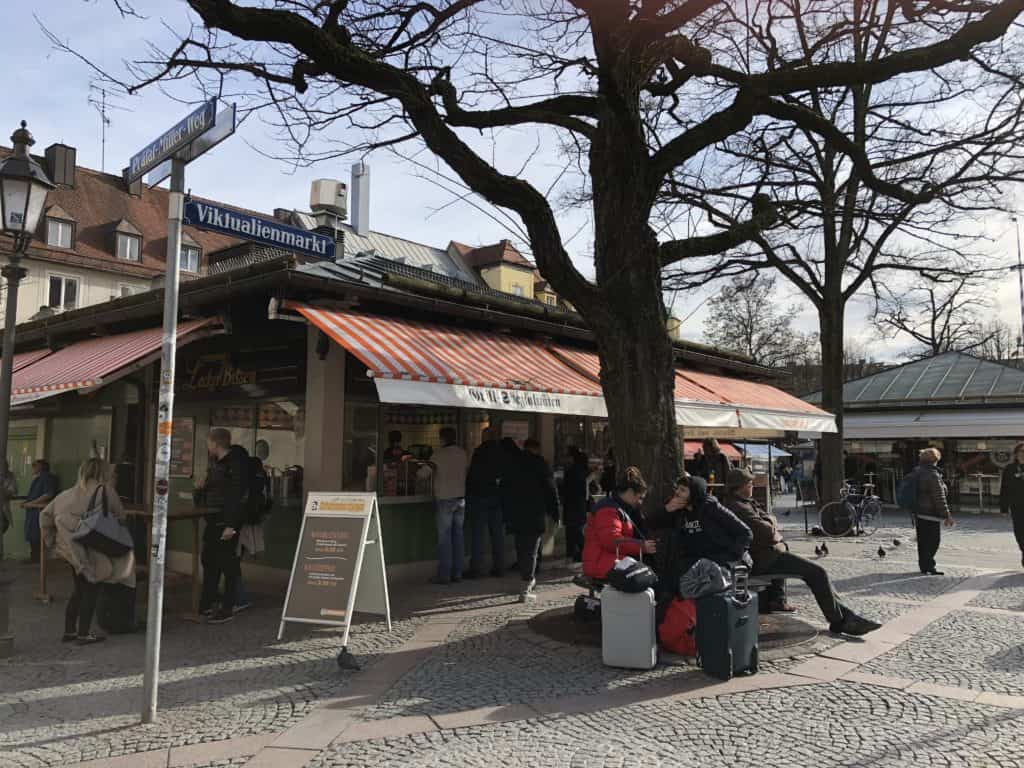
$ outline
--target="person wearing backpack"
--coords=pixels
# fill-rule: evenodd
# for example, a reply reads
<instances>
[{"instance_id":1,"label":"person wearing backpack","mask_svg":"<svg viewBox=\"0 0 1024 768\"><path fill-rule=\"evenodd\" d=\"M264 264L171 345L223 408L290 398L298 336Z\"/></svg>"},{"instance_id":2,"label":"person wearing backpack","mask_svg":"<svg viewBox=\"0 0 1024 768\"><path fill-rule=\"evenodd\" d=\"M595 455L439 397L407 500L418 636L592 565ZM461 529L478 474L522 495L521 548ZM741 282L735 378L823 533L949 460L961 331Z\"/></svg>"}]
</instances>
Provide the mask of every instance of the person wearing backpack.
<instances>
[{"instance_id":1,"label":"person wearing backpack","mask_svg":"<svg viewBox=\"0 0 1024 768\"><path fill-rule=\"evenodd\" d=\"M1003 469L1000 488L1000 509L1003 514L1010 514L1012 518L1014 534L1022 555L1022 565L1024 565L1024 442L1015 445L1013 452L1013 460Z\"/></svg>"},{"instance_id":2,"label":"person wearing backpack","mask_svg":"<svg viewBox=\"0 0 1024 768\"><path fill-rule=\"evenodd\" d=\"M247 522L247 503L251 484L249 454L243 447L232 444L230 430L215 427L208 433L207 446L212 461L206 480L197 487L196 500L208 509L202 550L203 584L199 613L207 618L208 623L217 624L233 620L240 572L239 542L241 529ZM222 574L224 579L224 588L219 610L214 609Z\"/></svg>"},{"instance_id":3,"label":"person wearing backpack","mask_svg":"<svg viewBox=\"0 0 1024 768\"><path fill-rule=\"evenodd\" d=\"M943 525L951 527L954 523L947 497L947 489L937 464L941 459L941 452L934 448L926 448L919 453L919 466L912 474L916 475L914 510L916 524L919 567L923 575L945 575L936 569L935 556L941 543L941 529Z\"/></svg>"}]
</instances>

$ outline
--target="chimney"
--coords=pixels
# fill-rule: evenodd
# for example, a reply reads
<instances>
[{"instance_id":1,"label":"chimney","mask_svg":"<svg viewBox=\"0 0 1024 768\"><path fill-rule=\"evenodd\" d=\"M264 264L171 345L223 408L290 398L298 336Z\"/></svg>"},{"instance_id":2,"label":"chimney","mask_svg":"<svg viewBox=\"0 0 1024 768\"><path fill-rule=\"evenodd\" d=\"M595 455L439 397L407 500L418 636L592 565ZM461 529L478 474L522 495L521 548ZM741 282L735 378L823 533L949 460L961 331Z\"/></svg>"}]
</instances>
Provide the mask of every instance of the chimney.
<instances>
[{"instance_id":1,"label":"chimney","mask_svg":"<svg viewBox=\"0 0 1024 768\"><path fill-rule=\"evenodd\" d=\"M55 143L46 148L44 154L45 162L51 181L55 184L73 188L75 184L76 156L76 148L59 143Z\"/></svg>"},{"instance_id":2,"label":"chimney","mask_svg":"<svg viewBox=\"0 0 1024 768\"><path fill-rule=\"evenodd\" d=\"M364 161L352 165L351 185L352 189L352 201L350 222L357 235L366 236L369 232L370 176L369 166Z\"/></svg>"},{"instance_id":3,"label":"chimney","mask_svg":"<svg viewBox=\"0 0 1024 768\"><path fill-rule=\"evenodd\" d=\"M289 225L292 223L292 212L290 209L282 208L275 208L273 212L273 218L276 220Z\"/></svg>"}]
</instances>

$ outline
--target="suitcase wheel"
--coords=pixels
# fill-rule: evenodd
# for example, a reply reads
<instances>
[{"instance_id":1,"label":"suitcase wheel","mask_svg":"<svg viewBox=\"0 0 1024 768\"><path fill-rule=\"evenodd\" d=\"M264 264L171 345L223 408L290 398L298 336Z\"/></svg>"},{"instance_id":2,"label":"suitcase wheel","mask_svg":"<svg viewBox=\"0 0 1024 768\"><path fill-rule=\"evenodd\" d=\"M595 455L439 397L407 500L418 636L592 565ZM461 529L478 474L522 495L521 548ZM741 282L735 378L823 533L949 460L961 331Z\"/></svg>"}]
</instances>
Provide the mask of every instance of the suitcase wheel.
<instances>
[{"instance_id":1,"label":"suitcase wheel","mask_svg":"<svg viewBox=\"0 0 1024 768\"><path fill-rule=\"evenodd\" d=\"M758 648L755 647L752 651L751 657L750 670L749 670L751 674L757 673L759 670L759 655Z\"/></svg>"}]
</instances>

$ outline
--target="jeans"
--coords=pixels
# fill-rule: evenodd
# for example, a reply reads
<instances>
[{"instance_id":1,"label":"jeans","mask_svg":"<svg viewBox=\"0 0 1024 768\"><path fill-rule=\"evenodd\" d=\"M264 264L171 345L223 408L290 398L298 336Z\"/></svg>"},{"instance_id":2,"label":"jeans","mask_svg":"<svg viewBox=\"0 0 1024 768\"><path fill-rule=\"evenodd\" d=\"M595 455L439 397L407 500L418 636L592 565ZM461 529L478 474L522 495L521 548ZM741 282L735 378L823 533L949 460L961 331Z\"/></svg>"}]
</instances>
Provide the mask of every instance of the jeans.
<instances>
[{"instance_id":1,"label":"jeans","mask_svg":"<svg viewBox=\"0 0 1024 768\"><path fill-rule=\"evenodd\" d=\"M566 524L565 528L566 546L566 558L574 562L580 562L582 558L582 554L584 545L584 526L580 525L578 526Z\"/></svg>"},{"instance_id":2,"label":"jeans","mask_svg":"<svg viewBox=\"0 0 1024 768\"><path fill-rule=\"evenodd\" d=\"M502 508L500 498L491 496L474 496L466 499L471 529L471 552L470 569L481 574L484 570L484 544L485 534L489 534L491 549L491 572L503 573L505 569L504 556L505 535Z\"/></svg>"},{"instance_id":3,"label":"jeans","mask_svg":"<svg viewBox=\"0 0 1024 768\"><path fill-rule=\"evenodd\" d=\"M918 556L920 572L925 573L935 569L936 565L935 556L940 546L942 522L917 518L916 523Z\"/></svg>"},{"instance_id":4,"label":"jeans","mask_svg":"<svg viewBox=\"0 0 1024 768\"><path fill-rule=\"evenodd\" d=\"M464 536L465 500L461 498L437 499L436 518L439 557L438 580L447 581L462 578L464 554Z\"/></svg>"},{"instance_id":5,"label":"jeans","mask_svg":"<svg viewBox=\"0 0 1024 768\"><path fill-rule=\"evenodd\" d=\"M67 604L65 615L65 634L76 634L81 638L89 635L98 597L99 585L90 582L82 576L78 575L72 570L74 581L74 591Z\"/></svg>"},{"instance_id":6,"label":"jeans","mask_svg":"<svg viewBox=\"0 0 1024 768\"><path fill-rule=\"evenodd\" d=\"M812 592L823 614L830 624L843 621L844 611L832 588L827 572L822 567L815 563L792 553L780 553L770 566L760 567L756 561L751 575L762 576L770 576L774 574L790 574L795 575L805 582Z\"/></svg>"},{"instance_id":7,"label":"jeans","mask_svg":"<svg viewBox=\"0 0 1024 768\"><path fill-rule=\"evenodd\" d=\"M208 523L205 530L202 555L203 575L203 582L200 611L208 610L217 601L219 583L223 574L224 586L221 608L221 613L232 613L237 599L239 582L241 574L238 552L238 534L227 540L222 540L223 526Z\"/></svg>"},{"instance_id":8,"label":"jeans","mask_svg":"<svg viewBox=\"0 0 1024 768\"><path fill-rule=\"evenodd\" d=\"M542 543L542 534L516 534L515 539L519 570L523 582L529 582L535 578L539 562L540 551Z\"/></svg>"}]
</instances>

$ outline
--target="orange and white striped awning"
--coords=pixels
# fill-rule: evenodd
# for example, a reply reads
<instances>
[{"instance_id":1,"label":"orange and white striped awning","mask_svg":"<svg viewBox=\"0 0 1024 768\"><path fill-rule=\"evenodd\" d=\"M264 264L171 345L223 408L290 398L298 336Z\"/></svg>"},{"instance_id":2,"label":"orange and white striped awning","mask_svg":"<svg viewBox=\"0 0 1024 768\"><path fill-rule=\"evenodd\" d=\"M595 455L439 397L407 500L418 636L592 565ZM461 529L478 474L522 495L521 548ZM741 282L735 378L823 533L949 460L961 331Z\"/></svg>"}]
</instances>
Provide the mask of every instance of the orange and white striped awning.
<instances>
[{"instance_id":1,"label":"orange and white striped awning","mask_svg":"<svg viewBox=\"0 0 1024 768\"><path fill-rule=\"evenodd\" d=\"M513 336L349 310L327 310L290 302L284 306L299 313L366 365L374 379L381 402L602 416L608 415L600 385L600 362L595 353ZM771 431L836 431L833 416L772 386L708 374L678 370L675 390L677 423L684 426Z\"/></svg>"},{"instance_id":2,"label":"orange and white striped awning","mask_svg":"<svg viewBox=\"0 0 1024 768\"><path fill-rule=\"evenodd\" d=\"M563 363L541 342L514 336L348 310L330 311L290 302L285 306L299 313L369 368L382 402L583 415L606 416L600 384Z\"/></svg>"},{"instance_id":3,"label":"orange and white striped awning","mask_svg":"<svg viewBox=\"0 0 1024 768\"><path fill-rule=\"evenodd\" d=\"M153 362L160 354L162 339L162 327L83 340L39 357L14 372L12 392L12 405L19 405L71 391L88 391L96 389ZM219 320L214 317L183 322L178 325L178 345L184 344L218 330Z\"/></svg>"}]
</instances>

